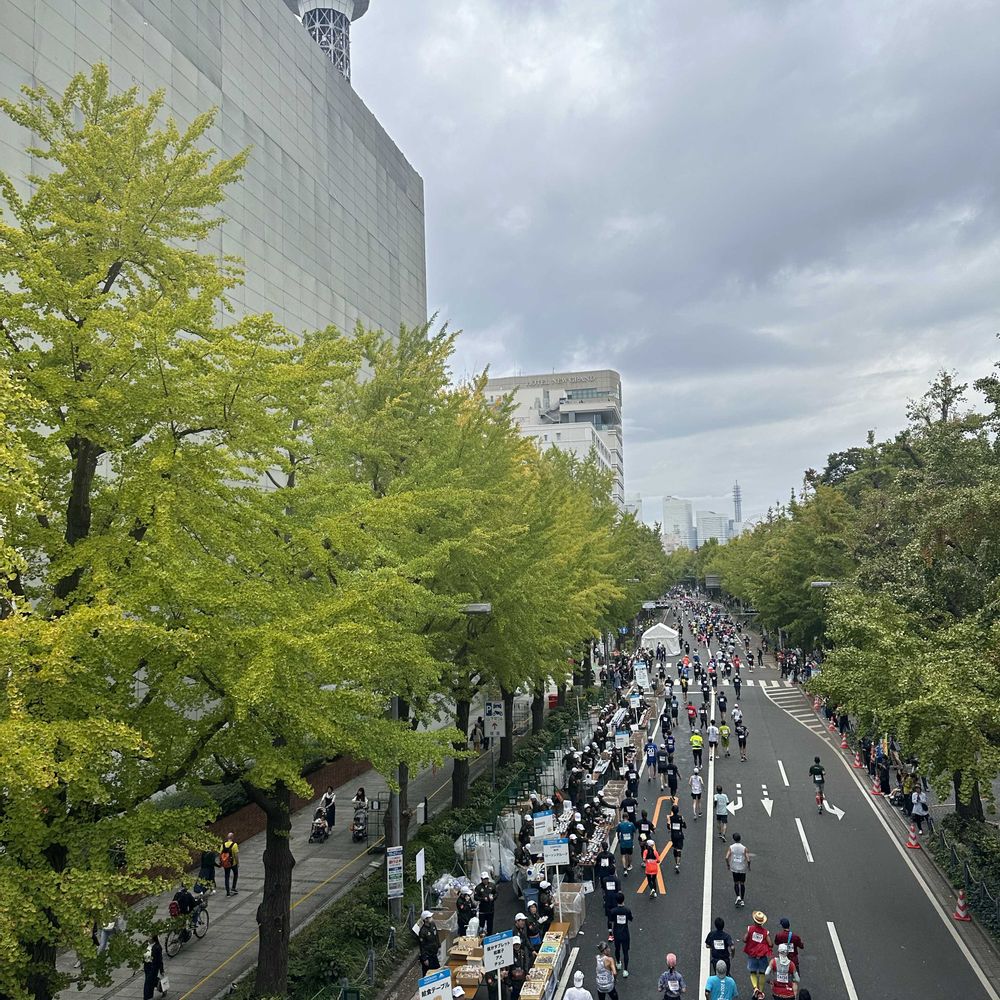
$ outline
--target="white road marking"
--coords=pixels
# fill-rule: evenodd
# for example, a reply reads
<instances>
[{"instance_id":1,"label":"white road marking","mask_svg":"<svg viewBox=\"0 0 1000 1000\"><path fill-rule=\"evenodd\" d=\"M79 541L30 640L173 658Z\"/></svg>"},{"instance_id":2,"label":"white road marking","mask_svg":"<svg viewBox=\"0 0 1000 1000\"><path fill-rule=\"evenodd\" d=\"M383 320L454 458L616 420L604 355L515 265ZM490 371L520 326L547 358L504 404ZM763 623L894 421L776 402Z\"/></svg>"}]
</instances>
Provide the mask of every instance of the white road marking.
<instances>
[{"instance_id":1,"label":"white road marking","mask_svg":"<svg viewBox=\"0 0 1000 1000\"><path fill-rule=\"evenodd\" d=\"M749 687L753 687L754 685L754 681L753 679L749 679L744 683Z\"/></svg>"},{"instance_id":2,"label":"white road marking","mask_svg":"<svg viewBox=\"0 0 1000 1000\"><path fill-rule=\"evenodd\" d=\"M859 1000L847 963L845 955L834 924L828 920L827 925L831 940L840 968L845 987L848 1000Z\"/></svg>"},{"instance_id":3,"label":"white road marking","mask_svg":"<svg viewBox=\"0 0 1000 1000\"><path fill-rule=\"evenodd\" d=\"M736 801L727 803L727 808L730 814L734 815L737 810L742 808L743 804L741 788L741 783L736 783Z\"/></svg>"},{"instance_id":4,"label":"white road marking","mask_svg":"<svg viewBox=\"0 0 1000 1000\"><path fill-rule=\"evenodd\" d=\"M828 800L824 797L823 801L823 805L826 810L832 814L836 815L839 821L841 821L846 812L833 805L831 805Z\"/></svg>"},{"instance_id":5,"label":"white road marking","mask_svg":"<svg viewBox=\"0 0 1000 1000\"><path fill-rule=\"evenodd\" d=\"M573 971L577 956L579 952L579 947L573 947L570 952L568 960L564 971L560 979L556 993L559 999L561 1000L566 990L570 975Z\"/></svg>"},{"instance_id":6,"label":"white road marking","mask_svg":"<svg viewBox=\"0 0 1000 1000\"><path fill-rule=\"evenodd\" d=\"M705 828L705 851L703 875L703 892L701 926L711 926L712 916L712 877L713 873L712 856L714 841L714 824L706 817ZM700 967L700 982L704 983L711 974L710 967L710 950L702 948L701 952ZM714 760L710 760L708 768L707 783L708 788L714 788L714 776L715 764Z\"/></svg>"},{"instance_id":7,"label":"white road marking","mask_svg":"<svg viewBox=\"0 0 1000 1000\"><path fill-rule=\"evenodd\" d=\"M769 818L772 816L773 801L770 799L766 784L762 784L762 793L763 797L761 801L766 811Z\"/></svg>"},{"instance_id":8,"label":"white road marking","mask_svg":"<svg viewBox=\"0 0 1000 1000\"><path fill-rule=\"evenodd\" d=\"M781 760L777 760L777 764L783 783L785 787L789 787L789 783L783 764Z\"/></svg>"},{"instance_id":9,"label":"white road marking","mask_svg":"<svg viewBox=\"0 0 1000 1000\"><path fill-rule=\"evenodd\" d=\"M814 859L811 852L801 820L799 818L795 818L795 822L805 854L807 862L813 863Z\"/></svg>"}]
</instances>

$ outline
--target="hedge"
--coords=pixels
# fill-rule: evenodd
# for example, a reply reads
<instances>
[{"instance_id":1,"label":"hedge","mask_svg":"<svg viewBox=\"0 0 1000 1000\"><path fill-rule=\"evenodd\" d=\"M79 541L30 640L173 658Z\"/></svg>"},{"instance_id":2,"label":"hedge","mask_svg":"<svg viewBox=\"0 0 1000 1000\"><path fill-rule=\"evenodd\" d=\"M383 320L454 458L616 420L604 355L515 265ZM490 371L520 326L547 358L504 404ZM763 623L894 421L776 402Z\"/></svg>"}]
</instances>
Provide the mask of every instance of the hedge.
<instances>
[{"instance_id":1,"label":"hedge","mask_svg":"<svg viewBox=\"0 0 1000 1000\"><path fill-rule=\"evenodd\" d=\"M966 887L969 905L985 928L995 937L1000 939L1000 830L994 825L961 818L956 813L949 813L938 824L946 839L946 845L938 835L930 838L930 850L955 888ZM971 883L966 884L964 867L967 863L972 878Z\"/></svg>"}]
</instances>

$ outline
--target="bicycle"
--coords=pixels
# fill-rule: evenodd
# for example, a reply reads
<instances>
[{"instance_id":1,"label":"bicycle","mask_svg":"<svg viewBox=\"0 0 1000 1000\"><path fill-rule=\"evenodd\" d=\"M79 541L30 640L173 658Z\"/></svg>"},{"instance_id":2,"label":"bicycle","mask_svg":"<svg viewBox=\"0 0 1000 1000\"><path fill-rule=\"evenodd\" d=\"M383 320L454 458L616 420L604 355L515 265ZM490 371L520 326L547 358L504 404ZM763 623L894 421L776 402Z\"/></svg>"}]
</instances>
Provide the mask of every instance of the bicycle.
<instances>
[{"instance_id":1,"label":"bicycle","mask_svg":"<svg viewBox=\"0 0 1000 1000\"><path fill-rule=\"evenodd\" d=\"M185 944L190 940L192 932L197 939L202 939L209 929L210 917L206 898L202 895L198 900L195 908L192 913L182 918L182 923L170 929L165 938L164 949L169 958L174 958Z\"/></svg>"}]
</instances>

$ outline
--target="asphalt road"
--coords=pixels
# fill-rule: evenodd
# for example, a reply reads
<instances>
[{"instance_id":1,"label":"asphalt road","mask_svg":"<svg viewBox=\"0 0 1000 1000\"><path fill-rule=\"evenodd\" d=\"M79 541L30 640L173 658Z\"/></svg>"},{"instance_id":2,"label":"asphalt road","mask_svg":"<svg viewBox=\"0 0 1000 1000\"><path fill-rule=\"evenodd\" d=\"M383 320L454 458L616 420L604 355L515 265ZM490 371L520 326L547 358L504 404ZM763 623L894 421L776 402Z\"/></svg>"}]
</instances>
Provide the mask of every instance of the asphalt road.
<instances>
[{"instance_id":1,"label":"asphalt road","mask_svg":"<svg viewBox=\"0 0 1000 1000\"><path fill-rule=\"evenodd\" d=\"M702 997L709 959L702 943L715 917L722 916L737 945L733 973L743 998L752 992L741 944L753 910L763 909L772 938L785 915L805 944L800 977L814 997L892 1000L967 998L997 1000L998 994L988 981L996 962L991 954L987 972L979 969L980 937L947 917L954 905L943 899L940 911L930 897L933 891L908 858L902 826L884 821L869 802L868 783L855 780L846 754L833 747L800 691L773 683L781 676L772 668L750 672L745 669L741 705L749 732L749 760L741 764L734 738L731 757L709 764L707 749L702 774L706 777L705 816L694 821L686 781L692 766L685 719L676 735L682 776L679 800L688 825L680 875L674 873L672 856L662 861L663 894L654 900L638 890L645 882L639 862L625 884L626 902L634 911L629 979L618 978L620 996L654 996L666 952L676 952L689 996ZM714 829L711 792L718 783L739 807L730 817L728 834L739 832L752 855L745 908L736 909L731 877L723 861L726 847ZM595 945L607 935L599 895L589 897L588 916L574 966L585 971L585 986L594 993ZM642 777L639 804L653 816L659 803L656 843L663 850L669 801L663 800L656 781ZM827 768L826 797L843 815L818 813L807 769L818 754Z\"/></svg>"}]
</instances>

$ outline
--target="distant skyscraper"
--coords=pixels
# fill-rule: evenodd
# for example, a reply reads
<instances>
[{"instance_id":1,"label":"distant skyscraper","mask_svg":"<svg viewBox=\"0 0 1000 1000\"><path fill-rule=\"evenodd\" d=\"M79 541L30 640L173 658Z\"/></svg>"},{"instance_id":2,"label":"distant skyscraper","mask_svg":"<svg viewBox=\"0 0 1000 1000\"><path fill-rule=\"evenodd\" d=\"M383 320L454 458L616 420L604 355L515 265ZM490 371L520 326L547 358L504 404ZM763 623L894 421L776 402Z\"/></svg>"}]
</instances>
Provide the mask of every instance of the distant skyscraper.
<instances>
[{"instance_id":1,"label":"distant skyscraper","mask_svg":"<svg viewBox=\"0 0 1000 1000\"><path fill-rule=\"evenodd\" d=\"M710 511L698 511L696 515L697 533L697 543L699 547L713 537L721 544L725 544L729 537L729 520L725 515Z\"/></svg>"},{"instance_id":2,"label":"distant skyscraper","mask_svg":"<svg viewBox=\"0 0 1000 1000\"><path fill-rule=\"evenodd\" d=\"M642 498L641 493L637 492L625 494L625 512L634 514L637 519L641 521L643 516Z\"/></svg>"},{"instance_id":3,"label":"distant skyscraper","mask_svg":"<svg viewBox=\"0 0 1000 1000\"><path fill-rule=\"evenodd\" d=\"M679 548L696 549L696 540L693 522L693 511L691 501L671 496L662 497L662 510L661 531L664 541L664 546L669 552Z\"/></svg>"}]
</instances>

